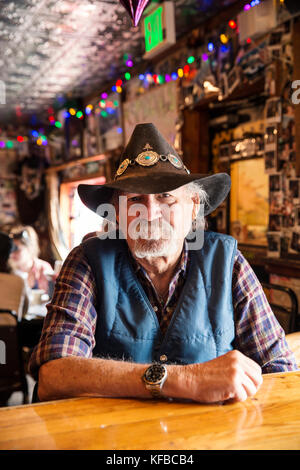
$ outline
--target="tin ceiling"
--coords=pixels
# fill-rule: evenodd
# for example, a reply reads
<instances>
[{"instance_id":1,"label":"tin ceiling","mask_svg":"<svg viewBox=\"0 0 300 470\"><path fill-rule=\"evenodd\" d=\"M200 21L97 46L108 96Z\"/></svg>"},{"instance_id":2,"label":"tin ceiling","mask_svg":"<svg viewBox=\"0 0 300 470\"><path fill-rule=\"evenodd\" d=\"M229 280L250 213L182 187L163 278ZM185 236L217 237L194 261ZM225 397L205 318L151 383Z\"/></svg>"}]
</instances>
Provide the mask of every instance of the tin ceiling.
<instances>
[{"instance_id":1,"label":"tin ceiling","mask_svg":"<svg viewBox=\"0 0 300 470\"><path fill-rule=\"evenodd\" d=\"M118 0L58 0L22 0L14 1L0 0L0 79L5 86L6 105L0 104L0 118L4 119L21 113L29 114L43 110L52 104L59 95L85 96L98 89L107 82L116 78L125 71L124 54L131 54L135 66L141 60L144 53L144 43L140 25L134 28L128 14ZM236 0L175 0L176 28L177 38Z\"/></svg>"}]
</instances>

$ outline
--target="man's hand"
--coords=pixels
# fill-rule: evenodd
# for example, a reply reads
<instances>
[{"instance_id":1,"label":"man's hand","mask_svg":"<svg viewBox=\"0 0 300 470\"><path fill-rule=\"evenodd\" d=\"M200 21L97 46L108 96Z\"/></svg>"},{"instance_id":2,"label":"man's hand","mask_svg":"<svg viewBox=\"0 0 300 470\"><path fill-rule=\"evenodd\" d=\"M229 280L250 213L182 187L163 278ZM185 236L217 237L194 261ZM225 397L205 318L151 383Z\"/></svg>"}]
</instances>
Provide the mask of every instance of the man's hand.
<instances>
[{"instance_id":1,"label":"man's hand","mask_svg":"<svg viewBox=\"0 0 300 470\"><path fill-rule=\"evenodd\" d=\"M237 350L233 350L217 358L207 362L199 364L192 364L185 367L184 376L185 374L185 397L198 402L208 403L212 403L228 401L245 401L249 396L254 396L262 383L262 375L260 366L252 360ZM183 389L178 393L183 395ZM179 376L179 383L183 384Z\"/></svg>"}]
</instances>

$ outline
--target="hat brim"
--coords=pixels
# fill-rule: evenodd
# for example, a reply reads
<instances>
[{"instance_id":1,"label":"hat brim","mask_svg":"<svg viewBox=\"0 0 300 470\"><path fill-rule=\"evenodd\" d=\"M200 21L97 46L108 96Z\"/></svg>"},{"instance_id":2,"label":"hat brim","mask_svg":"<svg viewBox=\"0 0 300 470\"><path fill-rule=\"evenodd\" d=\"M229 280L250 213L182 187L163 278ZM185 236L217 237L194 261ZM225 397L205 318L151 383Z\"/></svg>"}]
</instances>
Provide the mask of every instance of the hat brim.
<instances>
[{"instance_id":1,"label":"hat brim","mask_svg":"<svg viewBox=\"0 0 300 470\"><path fill-rule=\"evenodd\" d=\"M205 204L204 215L206 216L213 212L226 198L230 190L231 184L231 180L229 175L225 173L219 173L211 175L195 174L178 174L175 179L173 172L169 174L164 172L164 175L157 175L135 177L123 177L123 178L104 185L96 185L80 184L78 187L78 193L83 203L92 211L97 212L99 205L111 202L111 200L114 190L118 190L140 194L155 194L174 190L191 182L195 183L202 187L208 194L208 204Z\"/></svg>"}]
</instances>

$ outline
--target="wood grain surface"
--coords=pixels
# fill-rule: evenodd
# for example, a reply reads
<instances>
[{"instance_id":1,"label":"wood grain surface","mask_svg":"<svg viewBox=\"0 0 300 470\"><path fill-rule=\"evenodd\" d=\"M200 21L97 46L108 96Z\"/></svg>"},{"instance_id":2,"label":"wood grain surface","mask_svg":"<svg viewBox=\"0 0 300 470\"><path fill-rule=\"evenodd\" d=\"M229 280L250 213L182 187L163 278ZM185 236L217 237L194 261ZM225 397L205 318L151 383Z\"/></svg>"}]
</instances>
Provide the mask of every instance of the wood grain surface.
<instances>
[{"instance_id":1,"label":"wood grain surface","mask_svg":"<svg viewBox=\"0 0 300 470\"><path fill-rule=\"evenodd\" d=\"M128 399L94 398L78 398L0 409L0 449L97 449L136 450L147 449L166 450L179 449L183 450L212 449L300 449L300 371L265 375L263 383L257 394L244 402L224 405L207 405L191 403Z\"/></svg>"}]
</instances>

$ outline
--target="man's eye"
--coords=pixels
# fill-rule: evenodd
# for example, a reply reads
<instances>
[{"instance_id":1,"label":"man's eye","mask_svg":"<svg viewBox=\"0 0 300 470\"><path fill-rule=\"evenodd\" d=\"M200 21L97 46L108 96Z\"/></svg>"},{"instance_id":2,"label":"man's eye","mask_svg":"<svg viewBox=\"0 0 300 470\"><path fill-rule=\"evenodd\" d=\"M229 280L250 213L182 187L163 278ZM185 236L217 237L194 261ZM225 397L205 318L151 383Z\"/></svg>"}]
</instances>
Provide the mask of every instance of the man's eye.
<instances>
[{"instance_id":1,"label":"man's eye","mask_svg":"<svg viewBox=\"0 0 300 470\"><path fill-rule=\"evenodd\" d=\"M167 198L172 196L168 193L162 193L162 195L161 193L159 197L163 198Z\"/></svg>"},{"instance_id":2,"label":"man's eye","mask_svg":"<svg viewBox=\"0 0 300 470\"><path fill-rule=\"evenodd\" d=\"M134 196L136 197L132 197L128 198L128 201L131 202L135 202L140 200L140 197L138 196Z\"/></svg>"}]
</instances>

